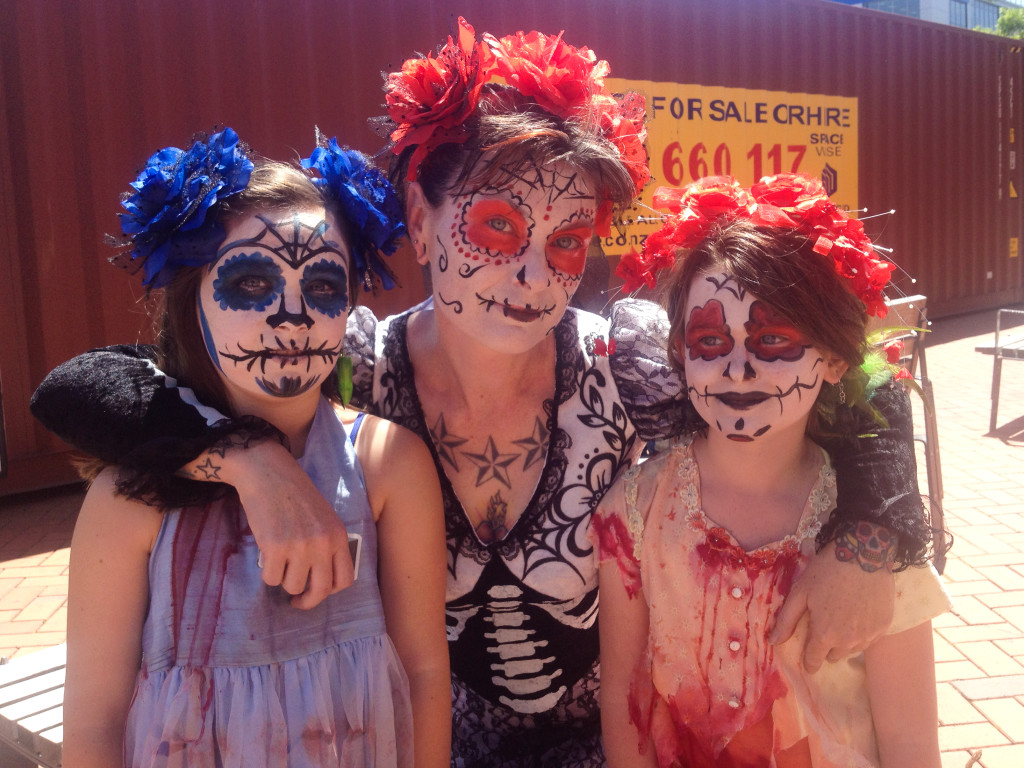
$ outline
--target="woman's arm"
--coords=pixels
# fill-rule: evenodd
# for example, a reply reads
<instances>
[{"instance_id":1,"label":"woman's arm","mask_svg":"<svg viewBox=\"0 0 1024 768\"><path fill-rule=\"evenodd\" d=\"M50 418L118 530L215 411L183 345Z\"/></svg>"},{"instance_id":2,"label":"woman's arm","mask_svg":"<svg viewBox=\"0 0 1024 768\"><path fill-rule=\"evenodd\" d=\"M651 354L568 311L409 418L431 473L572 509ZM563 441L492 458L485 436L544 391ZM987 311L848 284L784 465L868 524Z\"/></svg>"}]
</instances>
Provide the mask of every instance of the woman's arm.
<instances>
[{"instance_id":1,"label":"woman's arm","mask_svg":"<svg viewBox=\"0 0 1024 768\"><path fill-rule=\"evenodd\" d=\"M822 440L832 457L837 477L837 508L817 539L822 547L788 597L770 638L774 643L787 640L805 610L810 612L810 625L803 659L807 669L814 672L826 658L833 660L864 650L888 628L892 618L894 588L891 569L927 561L932 533L917 484L911 408L905 387L896 381L877 389L871 400L888 422L882 426L865 414L847 413L843 431L867 437Z\"/></svg>"},{"instance_id":2,"label":"woman's arm","mask_svg":"<svg viewBox=\"0 0 1024 768\"><path fill-rule=\"evenodd\" d=\"M137 474L140 482L153 481L142 492L169 494L154 499L163 506L182 506L197 489L180 486L189 481L175 476L182 467L210 448L224 458L223 448L238 449L254 443L259 420L244 422L230 420L197 400L193 392L156 368L156 348L148 345L118 345L86 352L51 370L32 396L30 405L33 415L49 430L78 449ZM354 362L354 403L367 408L371 403L376 319L367 307L357 307L349 314L344 351ZM197 468L189 476L198 481L219 480ZM261 438L267 439L278 432L269 428ZM232 441L229 436L241 430L242 436ZM185 499L172 496L184 493Z\"/></svg>"},{"instance_id":3,"label":"woman's arm","mask_svg":"<svg viewBox=\"0 0 1024 768\"><path fill-rule=\"evenodd\" d=\"M357 437L357 453L364 471L371 505L377 518L380 585L388 630L409 678L414 717L415 765L419 768L447 768L450 760L451 695L449 660L445 628L446 544L440 488L434 465L426 446L411 432L395 424L367 416Z\"/></svg>"},{"instance_id":4,"label":"woman's arm","mask_svg":"<svg viewBox=\"0 0 1024 768\"><path fill-rule=\"evenodd\" d=\"M329 595L352 584L353 567L347 543L347 532L336 512L323 497L286 447L275 441L261 441L252 445L240 444L205 451L188 467L235 487L263 559L262 580L270 586L282 586L292 597L292 606L309 610Z\"/></svg>"},{"instance_id":5,"label":"woman's arm","mask_svg":"<svg viewBox=\"0 0 1024 768\"><path fill-rule=\"evenodd\" d=\"M870 402L886 421L883 425L863 410L848 410L840 414L842 420L837 426L843 434L863 436L824 439L820 442L830 453L837 478L837 509L819 537L819 544L840 540L859 523L865 522L884 527L888 533L887 550L895 567L926 564L929 560L932 530L918 487L912 409L907 389L900 381L892 380L874 390ZM858 557L861 566L868 562Z\"/></svg>"},{"instance_id":6,"label":"woman's arm","mask_svg":"<svg viewBox=\"0 0 1024 768\"><path fill-rule=\"evenodd\" d=\"M941 764L938 736L938 718L932 630L930 620L897 634L884 636L869 647L865 653L868 690L882 768L899 768L912 765L919 768L938 768Z\"/></svg>"},{"instance_id":7,"label":"woman's arm","mask_svg":"<svg viewBox=\"0 0 1024 768\"><path fill-rule=\"evenodd\" d=\"M226 484L235 486L264 559L263 579L270 586L280 585L293 596L294 606L309 609L331 594L351 584L352 570L344 524L277 438L278 432L260 419L231 420L197 402L193 393L156 368L154 347L122 345L89 351L59 366L47 376L32 397L31 410L45 427L77 448L119 466L117 492L159 506L182 506L206 501ZM373 344L377 320L367 308L358 307L350 314L344 350L355 360L355 401L369 406L372 388Z\"/></svg>"},{"instance_id":8,"label":"woman's arm","mask_svg":"<svg viewBox=\"0 0 1024 768\"><path fill-rule=\"evenodd\" d=\"M793 586L778 616L768 639L773 644L783 643L791 637L800 619L806 611L809 615L808 630L803 656L804 667L810 672L816 672L825 660L834 661L863 651L887 629L892 620L895 590L892 573L886 568L867 570L836 555L836 544L830 543L817 552Z\"/></svg>"},{"instance_id":9,"label":"woman's arm","mask_svg":"<svg viewBox=\"0 0 1024 768\"><path fill-rule=\"evenodd\" d=\"M148 600L148 559L161 523L161 515L151 508L115 495L113 469L107 469L96 479L86 496L76 524L71 547L68 625L68 651L64 705L64 733L63 758L66 768L108 768L122 763L124 727L141 659L141 636Z\"/></svg>"},{"instance_id":10,"label":"woman's arm","mask_svg":"<svg viewBox=\"0 0 1024 768\"><path fill-rule=\"evenodd\" d=\"M646 603L640 593L631 599L627 593L618 563L612 558L601 563L599 574L600 609L601 693L601 719L605 752L609 768L628 768L657 765L653 747L648 741L644 755L640 754L640 739L636 726L630 721L628 695L632 674L645 651L649 632L649 617Z\"/></svg>"}]
</instances>

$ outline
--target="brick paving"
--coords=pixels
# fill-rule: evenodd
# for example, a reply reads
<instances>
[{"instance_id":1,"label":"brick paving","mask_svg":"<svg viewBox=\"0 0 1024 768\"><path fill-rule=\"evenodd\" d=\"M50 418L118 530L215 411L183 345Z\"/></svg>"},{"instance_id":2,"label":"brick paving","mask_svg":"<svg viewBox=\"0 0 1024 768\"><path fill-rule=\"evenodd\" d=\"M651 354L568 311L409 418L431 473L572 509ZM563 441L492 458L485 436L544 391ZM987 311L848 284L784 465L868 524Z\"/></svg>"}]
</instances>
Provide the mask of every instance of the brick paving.
<instances>
[{"instance_id":1,"label":"brick paving","mask_svg":"<svg viewBox=\"0 0 1024 768\"><path fill-rule=\"evenodd\" d=\"M936 320L928 342L927 363L935 391L943 469L945 523L956 538L943 577L955 601L955 611L934 621L940 722L939 733L944 768L962 768L980 751L979 768L1021 768L1024 764L1024 366L1008 360L1003 367L999 429L987 435L992 360L974 351L975 344L990 342L995 319L994 311ZM0 656L14 658L65 641L68 550L81 489L71 488L0 499ZM922 490L925 486L923 453L920 459Z\"/></svg>"}]
</instances>

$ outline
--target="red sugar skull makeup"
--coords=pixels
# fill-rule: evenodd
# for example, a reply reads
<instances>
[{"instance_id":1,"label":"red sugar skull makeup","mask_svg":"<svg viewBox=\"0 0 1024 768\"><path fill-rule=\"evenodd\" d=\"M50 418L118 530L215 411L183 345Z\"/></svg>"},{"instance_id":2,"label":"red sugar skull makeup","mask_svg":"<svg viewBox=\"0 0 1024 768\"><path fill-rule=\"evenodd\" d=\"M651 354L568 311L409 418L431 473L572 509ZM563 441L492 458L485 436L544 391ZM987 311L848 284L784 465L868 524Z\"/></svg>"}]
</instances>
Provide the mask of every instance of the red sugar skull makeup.
<instances>
[{"instance_id":1,"label":"red sugar skull makeup","mask_svg":"<svg viewBox=\"0 0 1024 768\"><path fill-rule=\"evenodd\" d=\"M501 188L489 187L449 195L437 209L427 209L422 233L432 274L436 311L481 342L501 352L525 352L543 340L560 320L581 279L593 233L596 208L594 196L579 174L557 164L528 169Z\"/></svg>"},{"instance_id":2,"label":"red sugar skull makeup","mask_svg":"<svg viewBox=\"0 0 1024 768\"><path fill-rule=\"evenodd\" d=\"M729 274L715 272L698 275L689 289L686 304L688 311L683 337L678 343L676 353L683 362L691 402L710 427L737 441L750 442L769 433L791 428L803 431L825 376L825 356L809 344L804 335L769 306L747 291Z\"/></svg>"}]
</instances>

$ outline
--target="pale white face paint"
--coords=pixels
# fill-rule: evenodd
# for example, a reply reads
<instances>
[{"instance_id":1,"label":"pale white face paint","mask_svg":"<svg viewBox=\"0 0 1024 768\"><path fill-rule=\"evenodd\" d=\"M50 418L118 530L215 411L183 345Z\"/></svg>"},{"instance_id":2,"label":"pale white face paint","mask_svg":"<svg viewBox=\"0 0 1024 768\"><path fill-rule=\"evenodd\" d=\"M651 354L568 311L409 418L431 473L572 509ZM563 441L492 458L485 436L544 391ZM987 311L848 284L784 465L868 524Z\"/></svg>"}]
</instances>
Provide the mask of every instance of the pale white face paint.
<instances>
[{"instance_id":1,"label":"pale white face paint","mask_svg":"<svg viewBox=\"0 0 1024 768\"><path fill-rule=\"evenodd\" d=\"M685 333L677 342L675 353L683 362L690 400L711 429L719 431L731 440L748 442L796 428L802 434L823 382L839 380L835 370L825 362L829 357L810 344L801 332L758 298L748 292L728 273L714 271L697 275L687 294Z\"/></svg>"},{"instance_id":2,"label":"pale white face paint","mask_svg":"<svg viewBox=\"0 0 1024 768\"><path fill-rule=\"evenodd\" d=\"M580 175L559 163L530 169L503 188L487 187L462 194L449 194L437 209L425 205L422 226L412 234L427 249L419 260L430 265L435 304L434 309L480 343L499 353L527 352L541 342L559 322L580 282L593 232L596 209L595 196Z\"/></svg>"},{"instance_id":3,"label":"pale white face paint","mask_svg":"<svg viewBox=\"0 0 1024 768\"><path fill-rule=\"evenodd\" d=\"M315 391L332 370L342 347L349 305L348 285L349 249L334 217L321 207L308 210L252 214L232 222L215 261L208 267L201 283L198 312L208 351L233 396L287 398Z\"/></svg>"}]
</instances>

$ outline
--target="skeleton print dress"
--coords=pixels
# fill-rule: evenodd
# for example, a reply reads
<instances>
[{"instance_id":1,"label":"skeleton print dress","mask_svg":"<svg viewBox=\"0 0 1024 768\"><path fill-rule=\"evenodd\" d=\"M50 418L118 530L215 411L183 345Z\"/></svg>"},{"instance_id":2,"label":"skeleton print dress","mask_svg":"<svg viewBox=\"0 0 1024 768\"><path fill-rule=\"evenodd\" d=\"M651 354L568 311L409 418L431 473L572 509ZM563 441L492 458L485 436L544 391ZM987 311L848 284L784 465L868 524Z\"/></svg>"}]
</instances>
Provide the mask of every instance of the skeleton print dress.
<instances>
[{"instance_id":1,"label":"skeleton print dress","mask_svg":"<svg viewBox=\"0 0 1024 768\"><path fill-rule=\"evenodd\" d=\"M618 305L612 319L613 337L607 319L570 309L556 329L556 390L548 408L546 464L531 502L505 538L485 545L477 538L434 449L418 396L406 341L408 317L420 308L378 322L365 310L358 318L362 344L347 352L356 358L357 389L379 415L412 429L432 448L444 495L448 556L446 614L453 683L453 766L602 766L604 761L600 743L596 560L587 536L592 511L620 471L633 463L656 423L661 431L677 431L686 406L677 377L664 365L663 315L644 310L653 306L635 302Z\"/></svg>"}]
</instances>

